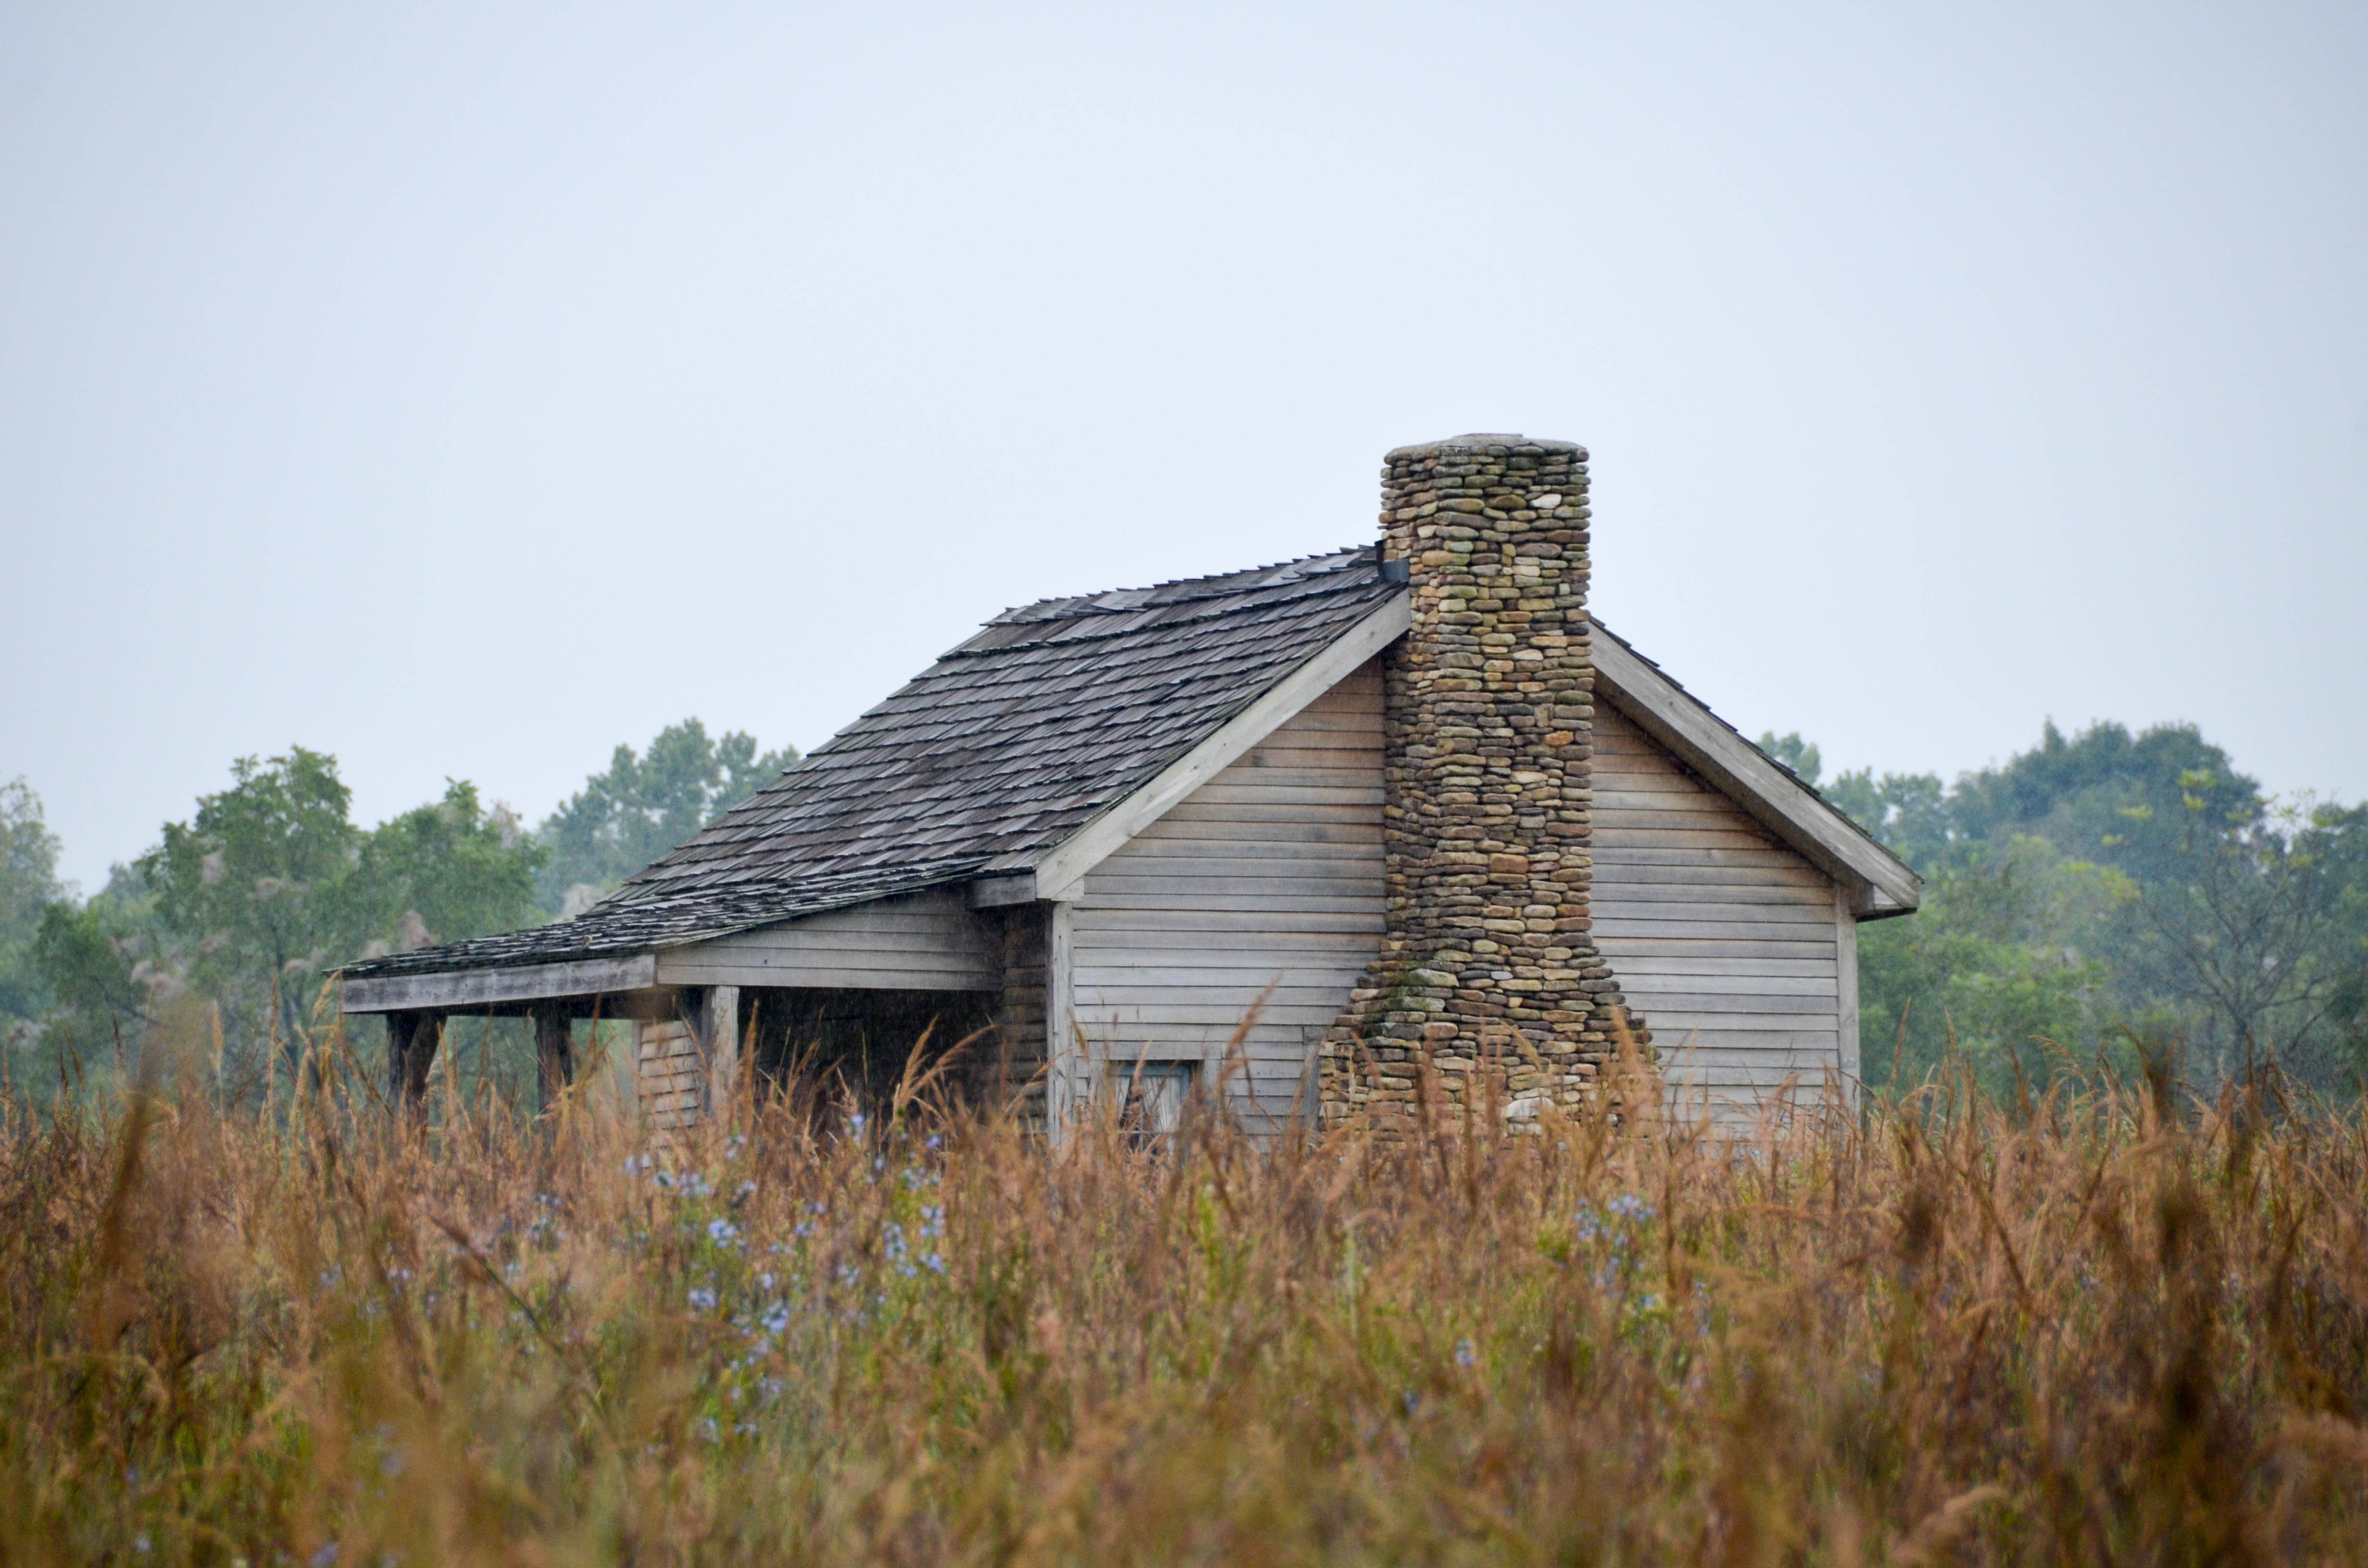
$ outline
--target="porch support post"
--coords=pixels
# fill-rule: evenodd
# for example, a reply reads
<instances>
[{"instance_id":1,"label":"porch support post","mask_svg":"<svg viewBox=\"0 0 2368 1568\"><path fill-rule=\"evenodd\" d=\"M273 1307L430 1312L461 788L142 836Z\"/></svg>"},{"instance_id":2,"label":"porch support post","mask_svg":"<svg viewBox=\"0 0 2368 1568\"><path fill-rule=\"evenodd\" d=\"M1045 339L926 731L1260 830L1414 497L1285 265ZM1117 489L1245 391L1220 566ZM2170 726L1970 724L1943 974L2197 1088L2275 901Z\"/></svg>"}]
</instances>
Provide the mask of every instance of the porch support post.
<instances>
[{"instance_id":1,"label":"porch support post","mask_svg":"<svg viewBox=\"0 0 2368 1568\"><path fill-rule=\"evenodd\" d=\"M1076 1020L1072 969L1072 906L1067 901L1046 903L1045 1019L1048 1070L1046 1084L1047 1132L1054 1148L1062 1147L1096 1094L1091 1064Z\"/></svg>"},{"instance_id":2,"label":"porch support post","mask_svg":"<svg viewBox=\"0 0 2368 1568\"><path fill-rule=\"evenodd\" d=\"M432 1011L404 1011L387 1013L388 1042L389 1101L402 1113L416 1117L423 1110L429 1074L440 1040L442 1015Z\"/></svg>"},{"instance_id":3,"label":"porch support post","mask_svg":"<svg viewBox=\"0 0 2368 1568\"><path fill-rule=\"evenodd\" d=\"M566 1011L558 1007L541 1007L534 1010L533 1017L541 1108L546 1112L555 1108L567 1087L572 1084L575 1074L572 1020Z\"/></svg>"},{"instance_id":4,"label":"porch support post","mask_svg":"<svg viewBox=\"0 0 2368 1568\"><path fill-rule=\"evenodd\" d=\"M705 1062L704 1109L709 1117L723 1121L730 1120L736 1101L742 1068L739 1016L740 987L720 984L707 989L700 1031Z\"/></svg>"}]
</instances>

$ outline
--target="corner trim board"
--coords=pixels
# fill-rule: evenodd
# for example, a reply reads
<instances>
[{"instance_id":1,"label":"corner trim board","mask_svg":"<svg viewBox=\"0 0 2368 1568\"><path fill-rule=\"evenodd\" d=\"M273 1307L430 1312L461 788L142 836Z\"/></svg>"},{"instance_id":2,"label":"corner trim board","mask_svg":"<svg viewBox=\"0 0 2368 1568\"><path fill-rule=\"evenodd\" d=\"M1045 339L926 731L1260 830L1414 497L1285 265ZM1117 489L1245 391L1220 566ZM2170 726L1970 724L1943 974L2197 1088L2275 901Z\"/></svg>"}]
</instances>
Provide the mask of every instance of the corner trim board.
<instances>
[{"instance_id":1,"label":"corner trim board","mask_svg":"<svg viewBox=\"0 0 2368 1568\"><path fill-rule=\"evenodd\" d=\"M1046 909L1045 1015L1047 1033L1047 1131L1056 1150L1066 1142L1075 1116L1091 1097L1089 1065L1084 1059L1076 1028L1072 955L1071 904L1053 902Z\"/></svg>"},{"instance_id":2,"label":"corner trim board","mask_svg":"<svg viewBox=\"0 0 2368 1568\"><path fill-rule=\"evenodd\" d=\"M1856 1106L1862 1079L1857 923L1848 888L1838 882L1835 889L1838 1022L1839 1068L1849 1103Z\"/></svg>"}]
</instances>

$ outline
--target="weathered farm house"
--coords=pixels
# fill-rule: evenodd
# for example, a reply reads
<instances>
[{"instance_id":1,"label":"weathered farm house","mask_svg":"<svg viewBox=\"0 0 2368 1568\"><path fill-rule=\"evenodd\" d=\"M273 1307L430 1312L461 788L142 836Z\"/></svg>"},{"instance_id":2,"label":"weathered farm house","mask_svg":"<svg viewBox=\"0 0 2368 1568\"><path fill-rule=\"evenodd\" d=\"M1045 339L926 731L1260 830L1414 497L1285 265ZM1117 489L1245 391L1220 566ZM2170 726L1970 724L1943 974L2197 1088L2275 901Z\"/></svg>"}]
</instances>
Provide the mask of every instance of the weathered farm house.
<instances>
[{"instance_id":1,"label":"weathered farm house","mask_svg":"<svg viewBox=\"0 0 2368 1568\"><path fill-rule=\"evenodd\" d=\"M351 964L343 973L347 1012L385 1014L396 1086L418 1092L447 1017L530 1014L549 1079L565 1075L577 1019L634 1019L643 1104L662 1126L696 1119L806 1051L857 1075L895 1062L931 1019L943 1039L985 1030L969 1054L973 1092L1019 1095L1056 1135L1088 1107L1133 1093L1155 1122L1208 1093L1253 1127L1412 1111L1423 1060L1452 1101L1489 1072L1504 1115L1580 1096L1609 1057L1617 1011L1650 1040L1670 1081L1731 1119L1782 1093L1815 1097L1857 1075L1856 924L1914 910L1919 884L1909 869L1588 615L1586 452L1572 444L1485 434L1399 449L1386 458L1379 542L1287 564L1008 610L788 772L578 919Z\"/></svg>"}]
</instances>

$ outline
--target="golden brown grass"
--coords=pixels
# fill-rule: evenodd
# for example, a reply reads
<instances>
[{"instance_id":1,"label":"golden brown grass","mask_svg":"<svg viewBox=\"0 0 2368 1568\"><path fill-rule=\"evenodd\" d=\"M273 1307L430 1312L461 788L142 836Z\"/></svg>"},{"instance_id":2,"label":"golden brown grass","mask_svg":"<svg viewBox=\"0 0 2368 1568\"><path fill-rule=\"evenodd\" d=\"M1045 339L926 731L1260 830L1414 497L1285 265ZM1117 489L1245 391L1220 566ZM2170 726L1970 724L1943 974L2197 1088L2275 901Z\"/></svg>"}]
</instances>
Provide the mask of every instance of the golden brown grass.
<instances>
[{"instance_id":1,"label":"golden brown grass","mask_svg":"<svg viewBox=\"0 0 2368 1568\"><path fill-rule=\"evenodd\" d=\"M1716 1147L1671 1128L1548 1119L1535 1138L1461 1128L1413 1148L1376 1148L1353 1133L1262 1153L1214 1126L1147 1155L1102 1128L1055 1158L997 1120L924 1110L855 1128L772 1111L738 1138L650 1155L615 1121L572 1110L535 1130L449 1101L432 1134L393 1126L334 1038L284 1117L222 1113L166 1072L108 1115L9 1116L0 1133L0 1562L2205 1562L2368 1561L2368 1236L2362 1230L2368 1135L2358 1114L2270 1112L2242 1093L2206 1106L2109 1085L2015 1108L1932 1102Z\"/></svg>"}]
</instances>

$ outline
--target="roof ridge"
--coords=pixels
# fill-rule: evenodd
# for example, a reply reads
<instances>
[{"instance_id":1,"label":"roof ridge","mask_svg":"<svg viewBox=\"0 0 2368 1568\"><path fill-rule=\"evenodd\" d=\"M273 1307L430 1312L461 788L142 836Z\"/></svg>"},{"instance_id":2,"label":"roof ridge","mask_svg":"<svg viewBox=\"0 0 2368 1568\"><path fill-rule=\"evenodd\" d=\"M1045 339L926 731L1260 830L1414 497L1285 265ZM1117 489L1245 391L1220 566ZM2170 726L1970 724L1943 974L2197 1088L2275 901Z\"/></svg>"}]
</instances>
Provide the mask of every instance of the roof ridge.
<instances>
[{"instance_id":1,"label":"roof ridge","mask_svg":"<svg viewBox=\"0 0 2368 1568\"><path fill-rule=\"evenodd\" d=\"M1262 585L1253 579L1312 565L1325 574L1354 564L1359 555L1377 552L1377 545L1367 543L1260 565L1191 577L1167 580L1140 587L1115 587L1070 596L1051 597L1008 608L981 624L990 626L1072 618L1094 614L1120 614L1140 608L1155 595L1161 604L1187 603L1201 598L1226 597ZM1134 599L1132 603L1104 603L1116 598Z\"/></svg>"},{"instance_id":2,"label":"roof ridge","mask_svg":"<svg viewBox=\"0 0 2368 1568\"><path fill-rule=\"evenodd\" d=\"M1083 644L1129 636L1152 625L1171 629L1218 622L1229 618L1270 612L1277 605L1324 596L1338 589L1326 580L1340 578L1340 569L1328 566L1315 573L1245 585L1234 592L1200 594L1089 608L1074 614L998 619L985 623L967 640L940 655L940 663L1042 647L1051 643ZM1359 565L1352 555L1341 566Z\"/></svg>"}]
</instances>

